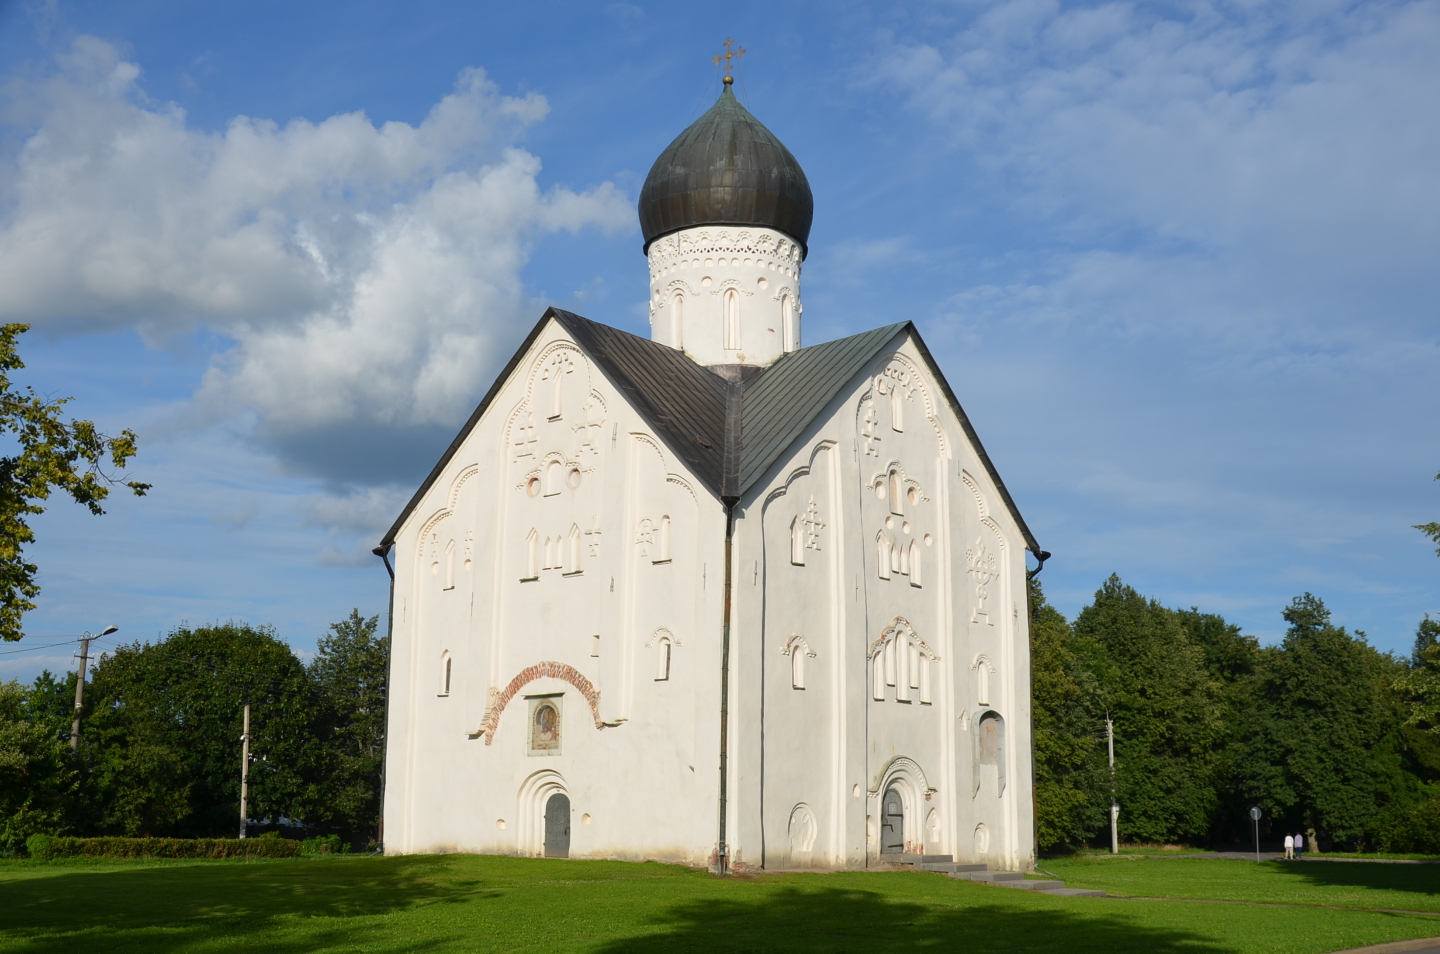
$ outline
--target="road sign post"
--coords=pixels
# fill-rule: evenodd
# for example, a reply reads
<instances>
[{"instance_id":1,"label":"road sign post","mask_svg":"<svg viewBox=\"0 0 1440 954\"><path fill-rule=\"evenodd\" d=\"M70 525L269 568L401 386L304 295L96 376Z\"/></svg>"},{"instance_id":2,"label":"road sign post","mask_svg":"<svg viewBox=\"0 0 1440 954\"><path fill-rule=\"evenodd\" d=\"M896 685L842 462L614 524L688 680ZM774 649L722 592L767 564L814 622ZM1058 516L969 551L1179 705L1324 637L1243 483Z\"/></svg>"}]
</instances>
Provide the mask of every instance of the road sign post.
<instances>
[{"instance_id":1,"label":"road sign post","mask_svg":"<svg viewBox=\"0 0 1440 954\"><path fill-rule=\"evenodd\" d=\"M1256 862L1260 863L1260 856L1258 832L1258 823L1262 816L1261 808L1253 807L1249 810L1249 814L1254 826L1256 853Z\"/></svg>"}]
</instances>

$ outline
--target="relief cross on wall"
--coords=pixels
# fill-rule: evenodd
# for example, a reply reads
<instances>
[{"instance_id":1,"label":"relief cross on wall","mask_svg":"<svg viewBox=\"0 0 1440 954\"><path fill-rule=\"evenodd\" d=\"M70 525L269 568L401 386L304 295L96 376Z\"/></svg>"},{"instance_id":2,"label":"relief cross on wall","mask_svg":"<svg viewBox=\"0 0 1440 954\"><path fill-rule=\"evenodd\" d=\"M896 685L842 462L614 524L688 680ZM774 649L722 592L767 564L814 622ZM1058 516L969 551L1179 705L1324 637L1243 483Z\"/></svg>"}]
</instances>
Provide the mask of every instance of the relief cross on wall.
<instances>
[{"instance_id":1,"label":"relief cross on wall","mask_svg":"<svg viewBox=\"0 0 1440 954\"><path fill-rule=\"evenodd\" d=\"M976 602L972 615L971 623L983 622L989 625L993 625L985 605L989 595L987 586L998 577L998 563L994 553L990 552L982 539L977 539L975 546L966 550L967 571L974 577Z\"/></svg>"},{"instance_id":2,"label":"relief cross on wall","mask_svg":"<svg viewBox=\"0 0 1440 954\"><path fill-rule=\"evenodd\" d=\"M802 520L805 536L805 547L816 551L820 551L820 531L824 529L826 525L821 521L819 511L813 495L810 500Z\"/></svg>"}]
</instances>

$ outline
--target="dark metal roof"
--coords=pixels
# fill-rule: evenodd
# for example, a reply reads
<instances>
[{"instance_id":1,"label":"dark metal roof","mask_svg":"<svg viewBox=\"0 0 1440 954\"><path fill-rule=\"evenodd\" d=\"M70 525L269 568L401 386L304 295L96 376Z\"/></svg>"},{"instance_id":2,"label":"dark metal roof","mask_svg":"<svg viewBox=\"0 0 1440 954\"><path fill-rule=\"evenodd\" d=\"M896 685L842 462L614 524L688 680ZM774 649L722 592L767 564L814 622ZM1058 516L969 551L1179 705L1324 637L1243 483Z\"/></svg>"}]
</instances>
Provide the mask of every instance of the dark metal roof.
<instances>
[{"instance_id":1,"label":"dark metal roof","mask_svg":"<svg viewBox=\"0 0 1440 954\"><path fill-rule=\"evenodd\" d=\"M639 214L646 252L655 239L682 229L703 225L761 226L776 229L794 238L805 252L813 217L813 197L804 172L790 151L736 99L727 83L716 103L672 142L654 162L639 197Z\"/></svg>"},{"instance_id":2,"label":"dark metal roof","mask_svg":"<svg viewBox=\"0 0 1440 954\"><path fill-rule=\"evenodd\" d=\"M547 323L555 319L593 360L612 385L622 391L660 437L702 483L722 499L737 499L754 486L844 387L877 355L889 350L896 336L908 333L913 339L1032 552L1040 550L984 449L969 420L912 322L906 321L787 354L768 368L733 383L697 364L680 351L552 307L536 325L381 542L382 548L392 545L400 529L478 422Z\"/></svg>"},{"instance_id":3,"label":"dark metal roof","mask_svg":"<svg viewBox=\"0 0 1440 954\"><path fill-rule=\"evenodd\" d=\"M790 446L834 397L888 343L905 328L907 323L897 323L857 335L801 349L785 355L760 374L750 378L743 384L742 429L745 446L739 475L741 492L748 490Z\"/></svg>"}]
</instances>

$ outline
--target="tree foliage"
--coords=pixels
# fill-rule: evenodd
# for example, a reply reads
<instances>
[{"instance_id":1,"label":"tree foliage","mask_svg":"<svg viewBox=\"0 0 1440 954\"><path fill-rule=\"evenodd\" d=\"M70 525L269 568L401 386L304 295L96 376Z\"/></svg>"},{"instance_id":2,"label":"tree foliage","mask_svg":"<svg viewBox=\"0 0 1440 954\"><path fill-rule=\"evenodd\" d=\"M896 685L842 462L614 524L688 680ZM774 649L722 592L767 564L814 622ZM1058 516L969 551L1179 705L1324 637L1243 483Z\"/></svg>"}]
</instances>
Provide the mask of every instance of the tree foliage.
<instances>
[{"instance_id":1,"label":"tree foliage","mask_svg":"<svg viewBox=\"0 0 1440 954\"><path fill-rule=\"evenodd\" d=\"M1108 768L1105 762L1101 717L1096 711L1097 692L1092 674L1082 666L1074 650L1072 630L1062 614L1046 601L1039 580L1030 581L1032 651L1031 656L1034 723L1034 753L1038 842L1042 850L1083 845L1105 821L1110 799Z\"/></svg>"},{"instance_id":2,"label":"tree foliage","mask_svg":"<svg viewBox=\"0 0 1440 954\"><path fill-rule=\"evenodd\" d=\"M0 433L11 435L11 453L0 457L0 640L21 639L23 614L35 608L33 600L41 590L35 579L38 568L24 559L24 547L35 539L27 519L44 512L43 502L55 491L62 491L97 515L104 512L100 505L115 484L123 483L106 473L105 466L122 469L137 452L136 435L126 428L116 438L102 434L91 420L67 420L63 411L70 398L49 399L37 395L32 388L16 389L9 375L25 366L18 353L18 336L30 328L24 324L0 324ZM143 495L150 485L136 481L123 482L135 495Z\"/></svg>"},{"instance_id":3,"label":"tree foliage","mask_svg":"<svg viewBox=\"0 0 1440 954\"><path fill-rule=\"evenodd\" d=\"M384 745L388 637L377 636L378 616L365 618L355 608L345 620L330 625L330 632L318 641L318 652L308 668L324 708L329 730L331 760L326 784L325 813L322 823L328 828L349 832L372 832L377 826L380 812L379 795Z\"/></svg>"},{"instance_id":4,"label":"tree foliage","mask_svg":"<svg viewBox=\"0 0 1440 954\"><path fill-rule=\"evenodd\" d=\"M1074 626L1078 652L1095 678L1097 701L1115 722L1115 783L1122 810L1119 827L1123 837L1133 840L1160 842L1197 839L1207 834L1216 804L1217 747L1223 733L1221 686L1208 672L1205 651L1191 636L1177 613L1141 596L1113 574L1076 618Z\"/></svg>"},{"instance_id":5,"label":"tree foliage","mask_svg":"<svg viewBox=\"0 0 1440 954\"><path fill-rule=\"evenodd\" d=\"M77 778L68 749L56 735L47 721L35 719L29 692L17 682L0 683L0 851L15 852L34 834L63 832L68 829L67 815L74 801Z\"/></svg>"},{"instance_id":6,"label":"tree foliage","mask_svg":"<svg viewBox=\"0 0 1440 954\"><path fill-rule=\"evenodd\" d=\"M1432 522L1414 526L1414 529L1419 530L1437 544L1436 554L1440 556L1440 522ZM1437 474L1435 479L1440 481L1440 474Z\"/></svg>"},{"instance_id":7,"label":"tree foliage","mask_svg":"<svg viewBox=\"0 0 1440 954\"><path fill-rule=\"evenodd\" d=\"M301 663L271 629L232 622L196 628L181 627L160 643L123 645L99 664L86 700L88 712L82 747L88 760L100 834L222 836L237 830L244 705L251 705L250 817L303 819L324 809L325 727L318 691Z\"/></svg>"}]
</instances>

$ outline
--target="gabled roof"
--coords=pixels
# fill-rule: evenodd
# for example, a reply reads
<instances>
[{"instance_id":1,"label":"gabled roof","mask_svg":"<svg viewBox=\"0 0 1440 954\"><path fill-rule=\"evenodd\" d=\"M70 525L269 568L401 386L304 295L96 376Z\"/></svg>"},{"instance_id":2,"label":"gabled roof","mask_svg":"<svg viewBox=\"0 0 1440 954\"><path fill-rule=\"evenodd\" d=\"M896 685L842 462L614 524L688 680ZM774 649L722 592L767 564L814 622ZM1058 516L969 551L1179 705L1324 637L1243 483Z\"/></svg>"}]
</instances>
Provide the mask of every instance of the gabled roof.
<instances>
[{"instance_id":1,"label":"gabled roof","mask_svg":"<svg viewBox=\"0 0 1440 954\"><path fill-rule=\"evenodd\" d=\"M1032 552L1040 550L938 366L912 323L907 321L788 353L766 369L733 383L702 367L680 351L552 307L535 326L385 536L380 547L391 546L404 523L442 473L549 321L554 319L592 359L611 384L624 394L675 455L685 462L694 475L722 499L738 499L759 480L846 385L877 355L889 349L896 336L910 334Z\"/></svg>"}]
</instances>

